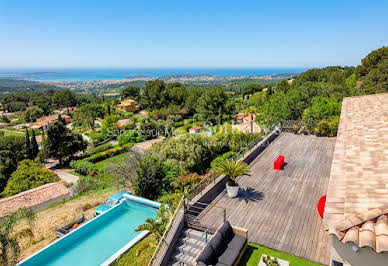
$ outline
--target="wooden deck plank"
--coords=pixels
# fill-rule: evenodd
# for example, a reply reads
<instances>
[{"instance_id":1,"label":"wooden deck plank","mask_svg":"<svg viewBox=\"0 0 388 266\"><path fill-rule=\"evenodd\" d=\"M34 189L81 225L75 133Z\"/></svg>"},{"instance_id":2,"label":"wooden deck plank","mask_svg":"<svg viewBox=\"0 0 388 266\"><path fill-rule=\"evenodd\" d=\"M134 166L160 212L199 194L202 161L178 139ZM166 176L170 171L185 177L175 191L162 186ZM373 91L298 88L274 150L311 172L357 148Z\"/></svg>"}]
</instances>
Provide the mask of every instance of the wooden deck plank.
<instances>
[{"instance_id":1,"label":"wooden deck plank","mask_svg":"<svg viewBox=\"0 0 388 266\"><path fill-rule=\"evenodd\" d=\"M230 199L224 191L217 196L201 218L201 222L205 224L210 222L219 211L212 211L211 208L226 209L228 219L232 224L249 229L249 241L271 248L285 252L323 264L329 265L330 253L330 247L329 238L323 228L322 221L316 210L317 202L322 195L326 194L335 142L335 138L320 138L313 136L305 136L283 133L250 164L251 176L242 176L237 180L241 188L238 198ZM282 171L273 170L273 162L280 154L284 155L287 164Z\"/></svg>"}]
</instances>

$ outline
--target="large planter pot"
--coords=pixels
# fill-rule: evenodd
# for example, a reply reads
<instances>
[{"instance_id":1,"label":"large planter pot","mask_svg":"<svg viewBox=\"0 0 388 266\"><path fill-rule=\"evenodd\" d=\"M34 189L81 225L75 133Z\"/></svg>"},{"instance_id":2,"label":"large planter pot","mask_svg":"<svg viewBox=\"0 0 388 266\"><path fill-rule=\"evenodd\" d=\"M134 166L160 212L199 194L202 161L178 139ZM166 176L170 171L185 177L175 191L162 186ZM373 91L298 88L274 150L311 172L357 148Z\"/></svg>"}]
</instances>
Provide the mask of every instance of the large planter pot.
<instances>
[{"instance_id":1,"label":"large planter pot","mask_svg":"<svg viewBox=\"0 0 388 266\"><path fill-rule=\"evenodd\" d=\"M237 184L233 186L232 186L227 183L226 185L227 193L230 198L233 198L237 196L239 191L239 186Z\"/></svg>"}]
</instances>

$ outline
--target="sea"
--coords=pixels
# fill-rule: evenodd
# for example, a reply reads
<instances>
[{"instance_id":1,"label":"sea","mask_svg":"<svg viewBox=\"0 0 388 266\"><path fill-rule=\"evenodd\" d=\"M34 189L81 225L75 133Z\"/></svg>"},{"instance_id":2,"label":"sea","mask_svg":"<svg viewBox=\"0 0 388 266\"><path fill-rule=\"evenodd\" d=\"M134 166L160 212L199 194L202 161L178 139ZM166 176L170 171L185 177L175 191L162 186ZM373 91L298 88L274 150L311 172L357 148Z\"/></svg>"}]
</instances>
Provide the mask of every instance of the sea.
<instances>
[{"instance_id":1,"label":"sea","mask_svg":"<svg viewBox=\"0 0 388 266\"><path fill-rule=\"evenodd\" d=\"M126 78L141 77L158 77L180 75L200 75L223 76L257 76L279 74L295 74L303 72L308 68L131 68L126 69L0 69L0 78L14 78L38 81L88 81L111 80L118 80Z\"/></svg>"}]
</instances>

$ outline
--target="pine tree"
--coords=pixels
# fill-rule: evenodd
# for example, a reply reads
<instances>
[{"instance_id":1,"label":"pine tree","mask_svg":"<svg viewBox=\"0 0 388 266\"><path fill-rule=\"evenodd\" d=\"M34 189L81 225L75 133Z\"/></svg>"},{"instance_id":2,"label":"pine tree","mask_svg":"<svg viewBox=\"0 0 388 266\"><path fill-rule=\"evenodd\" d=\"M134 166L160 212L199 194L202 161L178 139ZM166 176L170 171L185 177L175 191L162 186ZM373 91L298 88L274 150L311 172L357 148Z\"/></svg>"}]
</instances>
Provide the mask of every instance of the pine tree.
<instances>
[{"instance_id":1,"label":"pine tree","mask_svg":"<svg viewBox=\"0 0 388 266\"><path fill-rule=\"evenodd\" d=\"M33 158L32 149L30 140L29 133L28 129L26 129L26 154L27 158L32 160Z\"/></svg>"},{"instance_id":2,"label":"pine tree","mask_svg":"<svg viewBox=\"0 0 388 266\"><path fill-rule=\"evenodd\" d=\"M32 151L33 158L36 158L39 152L39 148L36 138L34 130L32 130L32 135L31 139Z\"/></svg>"}]
</instances>

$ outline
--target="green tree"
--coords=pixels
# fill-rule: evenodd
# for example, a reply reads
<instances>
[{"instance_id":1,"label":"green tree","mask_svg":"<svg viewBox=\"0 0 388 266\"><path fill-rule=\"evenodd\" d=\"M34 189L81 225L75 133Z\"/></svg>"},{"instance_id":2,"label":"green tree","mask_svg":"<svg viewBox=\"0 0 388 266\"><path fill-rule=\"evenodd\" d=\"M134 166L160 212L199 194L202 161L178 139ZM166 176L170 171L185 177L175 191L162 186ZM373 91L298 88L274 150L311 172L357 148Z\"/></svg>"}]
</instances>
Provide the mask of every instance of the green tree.
<instances>
[{"instance_id":1,"label":"green tree","mask_svg":"<svg viewBox=\"0 0 388 266\"><path fill-rule=\"evenodd\" d=\"M42 117L44 113L44 111L40 108L36 106L31 106L27 108L25 112L25 121L28 122L32 122L36 120L38 118Z\"/></svg>"},{"instance_id":2,"label":"green tree","mask_svg":"<svg viewBox=\"0 0 388 266\"><path fill-rule=\"evenodd\" d=\"M228 96L222 88L218 87L218 88L206 90L201 96L198 100L196 105L197 117L202 121L206 121L210 122L214 124L221 124L225 121L229 120L234 110L234 104L230 101Z\"/></svg>"},{"instance_id":3,"label":"green tree","mask_svg":"<svg viewBox=\"0 0 388 266\"><path fill-rule=\"evenodd\" d=\"M140 95L140 88L136 86L127 86L123 88L121 92L121 98L123 99L130 98L136 100L137 100Z\"/></svg>"},{"instance_id":4,"label":"green tree","mask_svg":"<svg viewBox=\"0 0 388 266\"><path fill-rule=\"evenodd\" d=\"M162 183L165 176L164 167L165 167L163 163L158 156L154 155L148 155L141 160L137 169L138 178L137 179L134 186L137 195L148 198L152 199L156 199L160 195L163 184Z\"/></svg>"},{"instance_id":5,"label":"green tree","mask_svg":"<svg viewBox=\"0 0 388 266\"><path fill-rule=\"evenodd\" d=\"M388 90L388 47L382 47L382 48L375 50L368 54L365 58L360 61L363 63L356 68L356 77L360 82L360 94L365 94L387 92Z\"/></svg>"},{"instance_id":6,"label":"green tree","mask_svg":"<svg viewBox=\"0 0 388 266\"><path fill-rule=\"evenodd\" d=\"M188 134L177 138L171 138L162 142L156 143L152 146L151 150L161 156L161 159L169 165L176 165L187 171L200 173L204 173L209 166L211 161L218 155L222 148L222 143L213 138L210 138L201 134Z\"/></svg>"},{"instance_id":7,"label":"green tree","mask_svg":"<svg viewBox=\"0 0 388 266\"><path fill-rule=\"evenodd\" d=\"M321 120L328 119L339 116L341 111L341 103L332 98L315 97L312 102L312 106L304 110L303 115L303 121L306 128L312 133L318 124Z\"/></svg>"},{"instance_id":8,"label":"green tree","mask_svg":"<svg viewBox=\"0 0 388 266\"><path fill-rule=\"evenodd\" d=\"M186 108L188 113L192 115L193 114L195 113L196 109L196 107L198 100L200 97L202 93L202 91L197 89L194 89L189 92L186 100L185 107Z\"/></svg>"},{"instance_id":9,"label":"green tree","mask_svg":"<svg viewBox=\"0 0 388 266\"><path fill-rule=\"evenodd\" d=\"M170 104L173 104L182 107L185 105L186 100L188 96L188 93L185 87L180 83L168 83L167 86L167 93L168 99Z\"/></svg>"},{"instance_id":10,"label":"green tree","mask_svg":"<svg viewBox=\"0 0 388 266\"><path fill-rule=\"evenodd\" d=\"M76 105L76 99L74 95L70 90L71 89L65 89L57 92L53 95L52 100L53 104L60 108L67 108L67 112L69 116L70 114L69 108Z\"/></svg>"},{"instance_id":11,"label":"green tree","mask_svg":"<svg viewBox=\"0 0 388 266\"><path fill-rule=\"evenodd\" d=\"M103 105L94 103L88 103L90 104L85 104L78 108L74 113L74 120L79 121L83 121L87 123L90 127L90 128L94 130L94 128L95 122L97 118L104 118L105 111Z\"/></svg>"},{"instance_id":12,"label":"green tree","mask_svg":"<svg viewBox=\"0 0 388 266\"><path fill-rule=\"evenodd\" d=\"M20 243L28 240L32 240L33 236L33 233L31 229L35 220L35 215L31 209L26 208L22 208L17 211L7 215L3 217L0 222L0 265L8 266L15 265L19 259L20 255L21 249ZM27 227L21 231L15 232L15 227L17 223L21 219L27 219Z\"/></svg>"},{"instance_id":13,"label":"green tree","mask_svg":"<svg viewBox=\"0 0 388 266\"><path fill-rule=\"evenodd\" d=\"M19 164L16 170L12 173L11 177L8 181L7 185L2 193L3 196L8 197L33 188L38 187L47 183L55 182L60 181L56 174L51 171L47 169L40 163L36 161L28 160L22 160Z\"/></svg>"},{"instance_id":14,"label":"green tree","mask_svg":"<svg viewBox=\"0 0 388 266\"><path fill-rule=\"evenodd\" d=\"M17 161L12 151L8 150L1 150L0 153L0 193L3 191L11 175L17 168Z\"/></svg>"},{"instance_id":15,"label":"green tree","mask_svg":"<svg viewBox=\"0 0 388 266\"><path fill-rule=\"evenodd\" d=\"M49 126L43 145L44 153L49 157L53 158L58 159L61 164L72 159L74 155L81 151L85 150L87 146L87 142L83 140L82 136L76 133L72 133L64 124L62 120L59 115L58 121L53 124Z\"/></svg>"},{"instance_id":16,"label":"green tree","mask_svg":"<svg viewBox=\"0 0 388 266\"><path fill-rule=\"evenodd\" d=\"M144 108L148 110L160 109L161 108L168 105L166 86L165 82L161 80L153 80L151 81L147 81L141 92L140 99L140 105Z\"/></svg>"},{"instance_id":17,"label":"green tree","mask_svg":"<svg viewBox=\"0 0 388 266\"><path fill-rule=\"evenodd\" d=\"M34 159L36 158L39 152L39 146L36 139L35 132L36 131L32 130L31 143L31 145L32 155Z\"/></svg>"},{"instance_id":18,"label":"green tree","mask_svg":"<svg viewBox=\"0 0 388 266\"><path fill-rule=\"evenodd\" d=\"M29 134L29 132L26 128L26 152L27 158L33 160L34 158L33 159L33 154L32 147Z\"/></svg>"}]
</instances>

